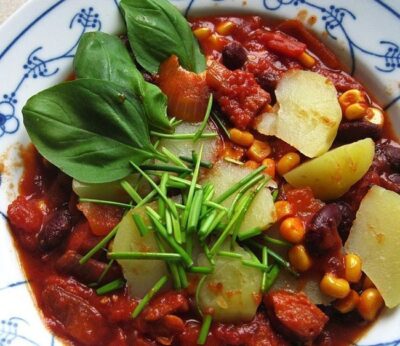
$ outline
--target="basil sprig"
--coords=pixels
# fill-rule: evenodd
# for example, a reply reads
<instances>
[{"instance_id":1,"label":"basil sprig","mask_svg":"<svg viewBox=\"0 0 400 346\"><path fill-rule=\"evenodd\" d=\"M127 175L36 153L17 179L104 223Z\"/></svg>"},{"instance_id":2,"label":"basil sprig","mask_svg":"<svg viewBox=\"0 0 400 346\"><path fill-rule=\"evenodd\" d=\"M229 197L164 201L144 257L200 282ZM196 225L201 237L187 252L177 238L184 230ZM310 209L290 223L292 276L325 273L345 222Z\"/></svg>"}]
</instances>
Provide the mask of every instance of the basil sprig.
<instances>
[{"instance_id":1,"label":"basil sprig","mask_svg":"<svg viewBox=\"0 0 400 346\"><path fill-rule=\"evenodd\" d=\"M167 0L123 0L119 3L126 22L129 41L137 61L144 69L151 73L157 73L160 64L172 55L178 56L180 63L186 69L198 73L203 72L206 67L205 59L194 36L188 23L182 14Z\"/></svg>"},{"instance_id":2,"label":"basil sprig","mask_svg":"<svg viewBox=\"0 0 400 346\"><path fill-rule=\"evenodd\" d=\"M33 143L44 157L71 177L86 183L101 183L113 181L124 178L132 172L129 161L139 164L145 160L159 155L151 144L146 116L140 100L133 94L126 91L126 89L114 83L97 79L79 79L74 81L63 83L43 91L31 97L23 108L24 124Z\"/></svg>"},{"instance_id":3,"label":"basil sprig","mask_svg":"<svg viewBox=\"0 0 400 346\"><path fill-rule=\"evenodd\" d=\"M131 91L138 96L142 102L151 128L166 132L172 132L172 128L168 119L167 112L167 98L156 85L146 82L134 63L128 51L122 42L118 37L108 34L100 32L91 32L83 35L80 41L74 61L74 67L77 78L91 78L107 80L115 83L126 89Z\"/></svg>"}]
</instances>

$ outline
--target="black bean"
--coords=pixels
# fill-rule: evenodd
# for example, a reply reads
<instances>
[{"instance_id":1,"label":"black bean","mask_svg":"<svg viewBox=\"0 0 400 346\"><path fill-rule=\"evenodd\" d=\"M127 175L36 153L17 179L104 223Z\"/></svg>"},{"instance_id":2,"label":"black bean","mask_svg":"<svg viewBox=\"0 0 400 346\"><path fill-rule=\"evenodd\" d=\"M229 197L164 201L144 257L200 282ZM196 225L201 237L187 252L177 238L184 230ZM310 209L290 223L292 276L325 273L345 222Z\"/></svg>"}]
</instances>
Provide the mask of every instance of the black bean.
<instances>
[{"instance_id":1,"label":"black bean","mask_svg":"<svg viewBox=\"0 0 400 346\"><path fill-rule=\"evenodd\" d=\"M42 229L38 235L38 239L40 248L44 251L50 251L54 249L59 246L66 237L70 234L72 226L72 217L70 212L67 208L63 208L55 211L47 221Z\"/></svg>"},{"instance_id":2,"label":"black bean","mask_svg":"<svg viewBox=\"0 0 400 346\"><path fill-rule=\"evenodd\" d=\"M339 225L338 226L338 231L343 243L346 241L349 235L353 222L355 218L355 213L349 204L345 202L338 202L337 205L338 206L341 213L341 221Z\"/></svg>"},{"instance_id":3,"label":"black bean","mask_svg":"<svg viewBox=\"0 0 400 346\"><path fill-rule=\"evenodd\" d=\"M247 60L247 52L243 46L240 43L236 42L231 42L224 47L222 53L222 61L225 66L230 69L233 70L241 68L245 63Z\"/></svg>"},{"instance_id":4,"label":"black bean","mask_svg":"<svg viewBox=\"0 0 400 346\"><path fill-rule=\"evenodd\" d=\"M272 67L268 67L267 69L258 75L257 74L256 80L259 85L265 90L271 93L275 90L276 87L278 82L281 78L283 71L279 70L276 69Z\"/></svg>"},{"instance_id":5,"label":"black bean","mask_svg":"<svg viewBox=\"0 0 400 346\"><path fill-rule=\"evenodd\" d=\"M340 124L336 138L342 142L348 143L352 142L369 137L375 140L379 139L381 136L381 132L382 132L381 128L377 125L367 121L359 120L361 121L357 121L345 122Z\"/></svg>"},{"instance_id":6,"label":"black bean","mask_svg":"<svg viewBox=\"0 0 400 346\"><path fill-rule=\"evenodd\" d=\"M325 206L315 215L311 221L310 225L305 237L305 245L310 254L314 256L321 256L331 251L337 250L343 245L337 229L341 222L342 218L339 206L334 203Z\"/></svg>"}]
</instances>

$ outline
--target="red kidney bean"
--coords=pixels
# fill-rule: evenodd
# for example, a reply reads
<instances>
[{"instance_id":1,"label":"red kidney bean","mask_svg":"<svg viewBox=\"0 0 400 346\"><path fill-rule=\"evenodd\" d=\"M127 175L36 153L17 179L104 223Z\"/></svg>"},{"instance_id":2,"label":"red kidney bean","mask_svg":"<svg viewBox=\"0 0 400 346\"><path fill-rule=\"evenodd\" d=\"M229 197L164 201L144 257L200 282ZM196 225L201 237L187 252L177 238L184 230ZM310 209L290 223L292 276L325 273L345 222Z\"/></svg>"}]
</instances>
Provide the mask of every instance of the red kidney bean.
<instances>
[{"instance_id":1,"label":"red kidney bean","mask_svg":"<svg viewBox=\"0 0 400 346\"><path fill-rule=\"evenodd\" d=\"M272 64L271 64L263 72L256 76L256 80L259 85L266 91L272 94L273 94L278 82L281 78L283 73L285 72L284 70L280 70L272 66Z\"/></svg>"},{"instance_id":2,"label":"red kidney bean","mask_svg":"<svg viewBox=\"0 0 400 346\"><path fill-rule=\"evenodd\" d=\"M389 144L384 147L383 151L386 157L392 168L396 170L396 171L400 171L400 148Z\"/></svg>"},{"instance_id":3,"label":"red kidney bean","mask_svg":"<svg viewBox=\"0 0 400 346\"><path fill-rule=\"evenodd\" d=\"M39 247L44 251L50 251L54 249L60 245L66 237L70 234L72 226L72 219L70 211L66 208L62 208L55 211L50 217L45 224L41 230L38 235Z\"/></svg>"},{"instance_id":4,"label":"red kidney bean","mask_svg":"<svg viewBox=\"0 0 400 346\"><path fill-rule=\"evenodd\" d=\"M103 262L91 259L84 264L80 264L79 261L83 257L74 251L68 250L65 254L58 259L56 263L56 269L60 272L64 274L71 275L79 281L86 284L97 282L100 277L106 268L107 264ZM118 266L112 266L107 273L102 282L108 282L123 276Z\"/></svg>"},{"instance_id":5,"label":"red kidney bean","mask_svg":"<svg viewBox=\"0 0 400 346\"><path fill-rule=\"evenodd\" d=\"M311 221L310 225L305 237L305 246L312 256L321 256L329 252L340 249L342 242L338 232L338 227L342 220L341 210L337 204L332 203L325 206L316 213Z\"/></svg>"},{"instance_id":6,"label":"red kidney bean","mask_svg":"<svg viewBox=\"0 0 400 346\"><path fill-rule=\"evenodd\" d=\"M353 222L355 218L355 213L349 204L345 202L338 202L337 205L338 206L341 213L341 221L337 227L338 231L343 243L346 241L349 235Z\"/></svg>"},{"instance_id":7,"label":"red kidney bean","mask_svg":"<svg viewBox=\"0 0 400 346\"><path fill-rule=\"evenodd\" d=\"M222 53L222 61L225 66L231 70L239 69L240 68L244 65L247 60L247 52L243 46L238 42L231 42L224 47Z\"/></svg>"},{"instance_id":8,"label":"red kidney bean","mask_svg":"<svg viewBox=\"0 0 400 346\"><path fill-rule=\"evenodd\" d=\"M340 124L336 138L341 142L348 143L352 142L369 137L375 140L380 139L382 131L378 125L365 121L361 120L357 121L345 122Z\"/></svg>"},{"instance_id":9,"label":"red kidney bean","mask_svg":"<svg viewBox=\"0 0 400 346\"><path fill-rule=\"evenodd\" d=\"M400 174L398 173L394 173L390 174L386 173L383 173L381 177L381 183L383 187L389 190L393 191L397 193L400 193Z\"/></svg>"}]
</instances>

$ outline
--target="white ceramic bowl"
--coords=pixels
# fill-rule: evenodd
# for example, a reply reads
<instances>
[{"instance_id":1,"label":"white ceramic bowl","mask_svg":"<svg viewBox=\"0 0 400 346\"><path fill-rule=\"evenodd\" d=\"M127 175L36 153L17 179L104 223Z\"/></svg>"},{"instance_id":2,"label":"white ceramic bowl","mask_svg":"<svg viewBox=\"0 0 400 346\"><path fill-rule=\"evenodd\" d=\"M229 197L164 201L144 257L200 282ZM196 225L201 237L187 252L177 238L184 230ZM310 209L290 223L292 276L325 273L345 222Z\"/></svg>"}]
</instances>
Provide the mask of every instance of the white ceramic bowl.
<instances>
[{"instance_id":1,"label":"white ceramic bowl","mask_svg":"<svg viewBox=\"0 0 400 346\"><path fill-rule=\"evenodd\" d=\"M7 205L17 196L16 186L21 172L20 160L18 156L18 145L27 143L28 139L22 124L21 109L25 101L33 94L65 79L71 71L73 55L79 39L84 32L98 30L113 33L119 33L123 27L119 14L116 0L32 0L0 27L0 256L0 346L49 345L59 344L44 326L30 294L26 279L21 270L13 243L7 227L6 216ZM194 0L173 0L174 4L188 15L213 15L227 13L251 13L273 18L289 18L298 17L306 21L312 15L318 19L313 28L341 59L350 72L356 76L388 111L396 130L400 133L400 53L400 1L396 0ZM400 345L400 308L384 314L359 344L363 345L390 346Z\"/></svg>"}]
</instances>

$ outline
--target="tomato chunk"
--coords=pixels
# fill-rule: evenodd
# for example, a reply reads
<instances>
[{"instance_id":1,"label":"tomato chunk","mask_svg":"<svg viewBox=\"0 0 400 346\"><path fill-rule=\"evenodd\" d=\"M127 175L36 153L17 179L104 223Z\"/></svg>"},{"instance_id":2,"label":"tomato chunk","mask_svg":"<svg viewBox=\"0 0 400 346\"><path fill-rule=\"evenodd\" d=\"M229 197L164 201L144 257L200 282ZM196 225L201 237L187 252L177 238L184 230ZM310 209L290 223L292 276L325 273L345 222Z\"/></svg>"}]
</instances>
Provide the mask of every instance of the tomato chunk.
<instances>
[{"instance_id":1,"label":"tomato chunk","mask_svg":"<svg viewBox=\"0 0 400 346\"><path fill-rule=\"evenodd\" d=\"M8 214L9 220L12 226L19 230L29 233L39 233L43 220L44 213L41 208L41 200L33 199L29 199L24 196L18 196L16 200L11 203L8 208Z\"/></svg>"},{"instance_id":2,"label":"tomato chunk","mask_svg":"<svg viewBox=\"0 0 400 346\"><path fill-rule=\"evenodd\" d=\"M292 37L280 32L275 32L263 30L258 30L257 34L259 41L263 43L266 47L272 51L283 55L288 57L295 58L299 56L306 51L306 45Z\"/></svg>"}]
</instances>

